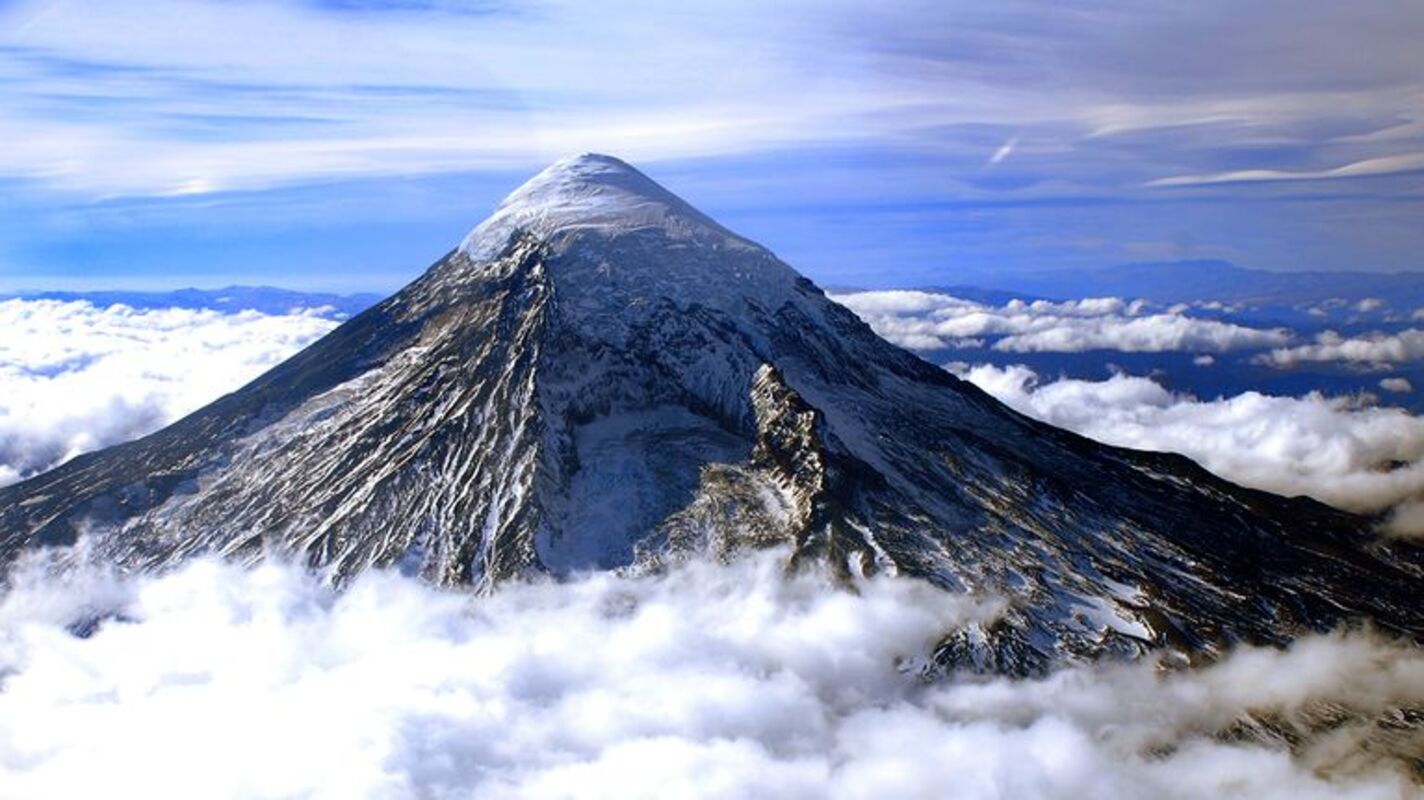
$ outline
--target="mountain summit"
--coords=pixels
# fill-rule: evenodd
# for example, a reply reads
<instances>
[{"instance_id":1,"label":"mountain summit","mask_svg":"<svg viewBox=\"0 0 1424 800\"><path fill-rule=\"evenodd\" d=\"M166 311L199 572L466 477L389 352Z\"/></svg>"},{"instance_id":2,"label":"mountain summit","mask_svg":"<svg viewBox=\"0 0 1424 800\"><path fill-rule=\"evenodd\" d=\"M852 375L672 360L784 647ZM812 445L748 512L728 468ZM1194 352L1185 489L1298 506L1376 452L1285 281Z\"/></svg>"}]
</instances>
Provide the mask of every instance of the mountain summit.
<instances>
[{"instance_id":1,"label":"mountain summit","mask_svg":"<svg viewBox=\"0 0 1424 800\"><path fill-rule=\"evenodd\" d=\"M566 233L593 228L612 233L655 227L682 239L707 238L735 241L750 248L754 244L742 240L626 163L606 155L586 154L557 161L510 194L487 221L475 228L459 248L477 261L497 257L513 230L521 230L550 242Z\"/></svg>"},{"instance_id":2,"label":"mountain summit","mask_svg":"<svg viewBox=\"0 0 1424 800\"><path fill-rule=\"evenodd\" d=\"M372 567L395 567L443 584L489 585L519 575L626 567L649 569L694 554L724 555L740 548L784 543L799 561L822 561L843 574L887 571L918 577L949 590L1002 594L1010 603L999 623L946 640L937 655L944 662L1025 673L1068 659L1169 649L1194 658L1238 641L1275 642L1358 618L1413 636L1424 634L1424 611L1416 600L1424 565L1416 548L1377 541L1362 520L1314 503L1243 489L1212 476L1185 458L1111 448L1020 416L972 386L888 343L766 250L729 232L624 162L587 154L555 164L512 193L489 219L416 281L249 385L149 437L86 456L0 493L0 551L10 558L26 547L67 543L88 532L94 550L130 568L160 567L202 551L252 561L274 551L297 556L339 581Z\"/></svg>"}]
</instances>

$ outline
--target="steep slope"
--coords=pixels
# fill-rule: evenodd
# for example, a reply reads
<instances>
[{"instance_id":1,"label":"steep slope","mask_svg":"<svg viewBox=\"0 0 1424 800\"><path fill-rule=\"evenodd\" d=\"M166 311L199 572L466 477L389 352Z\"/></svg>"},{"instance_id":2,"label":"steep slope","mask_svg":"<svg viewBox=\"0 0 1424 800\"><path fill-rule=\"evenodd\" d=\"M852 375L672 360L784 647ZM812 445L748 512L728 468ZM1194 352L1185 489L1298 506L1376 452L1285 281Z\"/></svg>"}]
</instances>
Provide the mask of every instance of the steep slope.
<instances>
[{"instance_id":1,"label":"steep slope","mask_svg":"<svg viewBox=\"0 0 1424 800\"><path fill-rule=\"evenodd\" d=\"M298 554L339 581L371 566L397 566L441 583L483 585L529 572L657 566L685 555L786 541L800 559L826 559L842 572L889 570L922 577L951 590L1003 593L1011 607L994 629L968 631L943 645L944 660L1010 671L1030 671L1062 659L1170 648L1193 658L1239 640L1274 642L1357 617L1419 637L1424 620L1415 598L1424 569L1418 550L1376 542L1360 520L1313 503L1248 491L1212 477L1186 459L1109 448L1017 415L966 383L878 338L857 318L764 249L731 233L619 160L590 155L557 163L512 194L492 216L418 280L254 383L146 439L83 457L0 493L0 546L6 554L90 532L99 551L133 568L160 566L200 551L253 560L272 550Z\"/></svg>"}]
</instances>

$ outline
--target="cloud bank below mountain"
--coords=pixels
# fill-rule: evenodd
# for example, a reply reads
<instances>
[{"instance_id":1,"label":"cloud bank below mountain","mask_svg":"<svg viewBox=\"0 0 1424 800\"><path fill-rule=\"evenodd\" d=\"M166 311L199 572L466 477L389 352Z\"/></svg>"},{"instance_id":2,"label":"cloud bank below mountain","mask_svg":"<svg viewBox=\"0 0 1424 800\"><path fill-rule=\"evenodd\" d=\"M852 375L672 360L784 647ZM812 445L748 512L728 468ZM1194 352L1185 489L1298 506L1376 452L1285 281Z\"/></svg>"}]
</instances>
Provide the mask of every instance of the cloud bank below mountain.
<instances>
[{"instance_id":1,"label":"cloud bank below mountain","mask_svg":"<svg viewBox=\"0 0 1424 800\"><path fill-rule=\"evenodd\" d=\"M1092 350L1113 350L1125 352L1159 352L1180 351L1210 353L1285 345L1292 340L1291 332L1281 328L1259 329L1222 321L1188 316L1179 308L1153 310L1151 304L1108 297L1054 302L1013 300L999 307L937 293L903 290L835 294L832 298L853 310L885 338L904 347L917 350L990 348L1005 352L1082 352Z\"/></svg>"},{"instance_id":2,"label":"cloud bank below mountain","mask_svg":"<svg viewBox=\"0 0 1424 800\"><path fill-rule=\"evenodd\" d=\"M1396 798L1409 786L1385 747L1361 759L1356 728L1340 728L1296 753L1213 736L1250 709L1308 728L1313 705L1328 700L1371 715L1424 695L1424 656L1363 637L1316 637L1285 651L1242 649L1215 667L1163 675L1150 664L1071 668L1034 681L963 676L924 682L925 656L943 634L995 610L914 580L880 576L842 592L820 574L784 575L777 551L727 565L696 561L662 576L591 575L571 582L515 583L485 597L442 591L393 573L370 573L340 595L300 569L271 563L249 570L202 559L164 577L118 578L86 569L56 577L30 564L0 601L0 718L0 781L18 798L142 792L153 796L480 797L942 797L1164 797ZM104 620L83 639L70 631L98 616Z\"/></svg>"},{"instance_id":3,"label":"cloud bank below mountain","mask_svg":"<svg viewBox=\"0 0 1424 800\"><path fill-rule=\"evenodd\" d=\"M176 308L140 310L121 305L101 307L85 302L13 299L0 302L0 413L0 486L52 467L79 454L141 436L159 428L251 380L335 327L321 309L296 309L283 315Z\"/></svg>"},{"instance_id":4,"label":"cloud bank below mountain","mask_svg":"<svg viewBox=\"0 0 1424 800\"><path fill-rule=\"evenodd\" d=\"M1412 328L1393 333L1378 332L1354 336L1344 336L1334 331L1326 331L1316 336L1314 343L1299 346L1275 349L1259 358L1262 363L1283 368L1314 362L1351 362L1383 366L1398 363L1424 360L1424 330Z\"/></svg>"},{"instance_id":5,"label":"cloud bank below mountain","mask_svg":"<svg viewBox=\"0 0 1424 800\"><path fill-rule=\"evenodd\" d=\"M1208 401L1174 393L1148 378L1118 374L1100 382L1066 378L1045 382L1029 367L955 364L950 369L1022 413L1107 443L1144 450L1175 452L1191 457L1209 470L1235 482L1289 496L1304 494L1347 510L1372 513L1393 510L1386 529L1400 535L1424 535L1424 516L1409 509L1424 497L1424 420L1398 409L1371 406L1355 398L1327 398L1314 392L1300 397L1273 396L1252 392Z\"/></svg>"}]
</instances>

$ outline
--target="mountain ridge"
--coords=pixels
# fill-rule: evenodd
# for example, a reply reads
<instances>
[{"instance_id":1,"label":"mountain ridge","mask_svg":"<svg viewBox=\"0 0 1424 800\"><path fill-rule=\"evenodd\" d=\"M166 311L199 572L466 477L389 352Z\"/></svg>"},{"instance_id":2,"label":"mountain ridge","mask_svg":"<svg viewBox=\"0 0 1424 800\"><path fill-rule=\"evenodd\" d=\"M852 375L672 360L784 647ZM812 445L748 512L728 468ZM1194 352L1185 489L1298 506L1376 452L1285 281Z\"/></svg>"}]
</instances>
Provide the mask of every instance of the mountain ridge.
<instances>
[{"instance_id":1,"label":"mountain ridge","mask_svg":"<svg viewBox=\"0 0 1424 800\"><path fill-rule=\"evenodd\" d=\"M1209 656L1240 640L1283 643L1302 632L1362 619L1406 636L1424 636L1424 618L1413 599L1424 565L1417 548L1376 539L1366 521L1313 503L1242 489L1212 476L1185 458L1111 448L1018 415L964 381L879 338L862 321L766 250L725 230L622 161L587 155L559 162L524 186L420 278L249 385L150 437L86 456L0 493L0 553L9 559L28 546L68 543L85 532L101 555L131 569L165 568L199 552L256 562L273 551L297 557L340 583L371 567L398 568L438 583L486 586L533 573L567 574L589 569L651 568L694 552L724 558L742 547L785 543L799 559L821 559L843 574L887 571L924 579L947 590L1003 595L1009 607L999 624L942 650L945 659L1028 673L1068 660L1167 651L1189 658Z\"/></svg>"}]
</instances>

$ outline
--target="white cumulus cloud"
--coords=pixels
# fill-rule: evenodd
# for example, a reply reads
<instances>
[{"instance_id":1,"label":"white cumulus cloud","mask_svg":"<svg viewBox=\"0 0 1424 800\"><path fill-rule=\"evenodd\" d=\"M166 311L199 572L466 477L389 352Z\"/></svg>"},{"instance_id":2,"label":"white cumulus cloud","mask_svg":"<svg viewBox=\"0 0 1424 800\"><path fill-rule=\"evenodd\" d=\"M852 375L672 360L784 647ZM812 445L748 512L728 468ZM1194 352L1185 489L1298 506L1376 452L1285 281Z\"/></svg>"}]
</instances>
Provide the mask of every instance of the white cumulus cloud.
<instances>
[{"instance_id":1,"label":"white cumulus cloud","mask_svg":"<svg viewBox=\"0 0 1424 800\"><path fill-rule=\"evenodd\" d=\"M1306 362L1342 361L1382 364L1412 361L1424 359L1424 329L1410 329L1391 334L1381 332L1351 337L1343 336L1333 330L1320 333L1313 344L1275 349L1259 358L1260 362L1279 367L1290 367Z\"/></svg>"},{"instance_id":2,"label":"white cumulus cloud","mask_svg":"<svg viewBox=\"0 0 1424 800\"><path fill-rule=\"evenodd\" d=\"M1005 798L1158 797L1400 798L1411 789L1396 762L1378 752L1359 760L1341 754L1360 731L1348 727L1297 753L1213 736L1249 709L1301 720L1314 703L1336 702L1368 715L1424 696L1424 654L1359 636L1309 638L1288 651L1242 649L1215 667L1164 675L1151 664L1070 668L1035 681L961 676L925 682L920 671L935 641L986 610L914 579L880 577L842 592L821 574L786 575L773 551L728 565L692 563L663 576L590 575L576 581L511 584L486 597L437 590L396 574L370 573L339 596L302 570L273 563L249 571L201 560L165 576L118 579L85 570L63 576L22 571L0 602L0 782L9 798L142 795L146 797L819 798ZM90 636L79 638L71 628L96 614L109 615Z\"/></svg>"},{"instance_id":3,"label":"white cumulus cloud","mask_svg":"<svg viewBox=\"0 0 1424 800\"><path fill-rule=\"evenodd\" d=\"M1314 393L1299 397L1272 396L1253 392L1208 401L1174 393L1148 378L1118 374L1101 382L1067 378L1044 382L1028 366L958 365L949 368L1022 413L1110 444L1146 450L1174 452L1191 457L1207 469L1237 483L1286 495L1309 495L1337 507L1358 512L1379 512L1424 499L1424 420L1400 409L1368 406L1353 398L1328 398ZM1401 534L1424 534L1424 515L1408 515L1396 509L1389 530Z\"/></svg>"},{"instance_id":4,"label":"white cumulus cloud","mask_svg":"<svg viewBox=\"0 0 1424 800\"><path fill-rule=\"evenodd\" d=\"M1148 303L1117 298L1093 298L1060 302L1013 300L1001 306L992 306L943 294L919 291L893 290L838 294L832 298L850 308L883 337L913 350L984 347L987 337L995 337L990 347L1004 352L1080 352L1099 349L1132 352L1185 351L1207 353L1285 345L1291 341L1291 333L1283 329L1260 329L1186 315L1180 307L1154 311Z\"/></svg>"},{"instance_id":5,"label":"white cumulus cloud","mask_svg":"<svg viewBox=\"0 0 1424 800\"><path fill-rule=\"evenodd\" d=\"M12 299L0 302L0 486L54 466L78 454L144 435L242 385L332 329L337 323L322 316L319 310L297 310L285 315L172 308L142 311L120 305L99 308L87 302Z\"/></svg>"}]
</instances>

